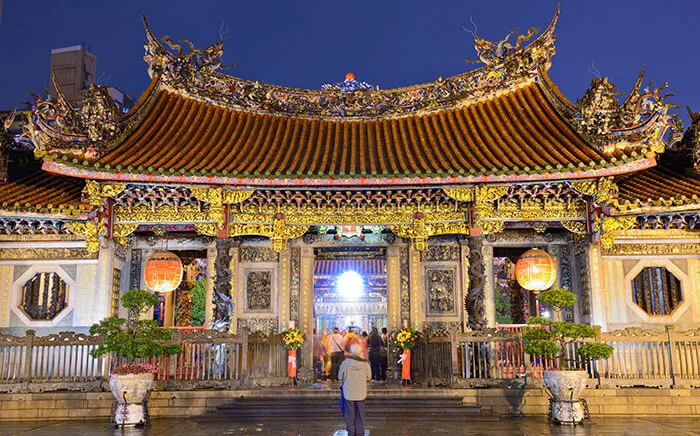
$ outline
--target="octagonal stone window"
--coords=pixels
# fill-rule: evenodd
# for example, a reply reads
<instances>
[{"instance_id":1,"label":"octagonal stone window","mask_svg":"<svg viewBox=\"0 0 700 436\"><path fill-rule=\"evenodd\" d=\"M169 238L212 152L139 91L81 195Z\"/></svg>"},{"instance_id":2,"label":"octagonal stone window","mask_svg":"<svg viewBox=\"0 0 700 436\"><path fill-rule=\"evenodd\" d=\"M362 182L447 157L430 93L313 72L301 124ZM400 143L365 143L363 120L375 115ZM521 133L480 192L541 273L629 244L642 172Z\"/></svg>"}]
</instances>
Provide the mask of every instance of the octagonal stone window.
<instances>
[{"instance_id":1,"label":"octagonal stone window","mask_svg":"<svg viewBox=\"0 0 700 436\"><path fill-rule=\"evenodd\" d=\"M22 298L21 307L31 320L51 320L67 306L67 298L68 286L58 274L54 272L42 272L36 274L25 283L22 288Z\"/></svg>"},{"instance_id":2,"label":"octagonal stone window","mask_svg":"<svg viewBox=\"0 0 700 436\"><path fill-rule=\"evenodd\" d=\"M651 315L669 315L682 301L681 284L680 280L664 267L644 267L632 281L633 300L642 310Z\"/></svg>"}]
</instances>

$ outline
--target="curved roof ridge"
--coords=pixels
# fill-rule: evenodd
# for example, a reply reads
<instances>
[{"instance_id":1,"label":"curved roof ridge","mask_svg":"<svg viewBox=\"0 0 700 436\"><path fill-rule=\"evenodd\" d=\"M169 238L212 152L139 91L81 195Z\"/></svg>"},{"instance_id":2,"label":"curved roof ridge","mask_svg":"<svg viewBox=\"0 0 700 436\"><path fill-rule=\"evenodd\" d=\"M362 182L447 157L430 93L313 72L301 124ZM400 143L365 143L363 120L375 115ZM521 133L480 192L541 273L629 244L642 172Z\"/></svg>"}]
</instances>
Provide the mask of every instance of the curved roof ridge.
<instances>
[{"instance_id":1,"label":"curved roof ridge","mask_svg":"<svg viewBox=\"0 0 700 436\"><path fill-rule=\"evenodd\" d=\"M218 41L205 49L197 49L188 41L183 39L190 47L189 52L166 35L161 43L154 35L144 15L143 18L147 37L145 58L150 76L159 75L165 86L207 102L214 102L232 108L256 112L279 113L297 116L339 118L360 118L389 117L429 109L453 107L465 99L474 100L489 98L499 91L514 88L536 78L539 70L548 69L555 51L554 42L556 38L554 32L559 14L559 7L548 27L531 43L521 48L522 42L528 35L518 37L516 45L509 44L508 40L493 42L477 38L477 50L485 66L447 78L440 78L432 82L384 90L357 90L349 93L338 89L326 90L314 90L273 85L227 75L217 71L222 67L223 41Z\"/></svg>"}]
</instances>

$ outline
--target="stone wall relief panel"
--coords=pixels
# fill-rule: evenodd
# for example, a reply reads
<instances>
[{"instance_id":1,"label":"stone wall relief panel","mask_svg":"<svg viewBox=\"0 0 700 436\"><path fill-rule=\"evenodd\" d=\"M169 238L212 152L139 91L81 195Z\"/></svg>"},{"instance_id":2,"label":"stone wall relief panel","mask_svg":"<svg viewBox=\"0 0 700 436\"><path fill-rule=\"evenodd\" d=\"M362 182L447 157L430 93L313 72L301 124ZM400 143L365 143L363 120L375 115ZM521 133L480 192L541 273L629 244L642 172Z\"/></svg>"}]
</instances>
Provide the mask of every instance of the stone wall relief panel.
<instances>
[{"instance_id":1,"label":"stone wall relief panel","mask_svg":"<svg viewBox=\"0 0 700 436\"><path fill-rule=\"evenodd\" d=\"M458 278L456 265L449 266L445 265L438 265L426 264L424 277L427 301L427 316L432 317L457 316L456 303L456 291L458 287L457 282Z\"/></svg>"},{"instance_id":2,"label":"stone wall relief panel","mask_svg":"<svg viewBox=\"0 0 700 436\"><path fill-rule=\"evenodd\" d=\"M279 311L281 306L280 301L279 262L242 262L238 264L236 275L236 301L237 327L247 326L252 331L260 330L269 331L268 327L274 324L275 328L279 325ZM275 321L266 321L268 318Z\"/></svg>"},{"instance_id":3,"label":"stone wall relief panel","mask_svg":"<svg viewBox=\"0 0 700 436\"><path fill-rule=\"evenodd\" d=\"M576 293L578 299L577 304L578 311L580 315L580 322L586 323L590 323L591 302L590 291L589 270L587 260L587 245L584 243L579 243L573 246L573 256L574 260L573 277L577 285L574 292Z\"/></svg>"}]
</instances>

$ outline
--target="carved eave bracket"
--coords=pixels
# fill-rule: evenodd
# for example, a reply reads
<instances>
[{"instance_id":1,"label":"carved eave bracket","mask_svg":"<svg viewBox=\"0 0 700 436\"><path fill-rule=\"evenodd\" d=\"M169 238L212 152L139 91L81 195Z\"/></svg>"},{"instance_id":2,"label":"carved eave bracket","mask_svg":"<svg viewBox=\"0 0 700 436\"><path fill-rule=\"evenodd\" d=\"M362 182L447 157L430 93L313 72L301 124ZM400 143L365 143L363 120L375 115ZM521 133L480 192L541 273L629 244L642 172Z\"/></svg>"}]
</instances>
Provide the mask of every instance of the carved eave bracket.
<instances>
[{"instance_id":1,"label":"carved eave bracket","mask_svg":"<svg viewBox=\"0 0 700 436\"><path fill-rule=\"evenodd\" d=\"M100 219L95 219L84 222L66 222L66 226L71 233L85 237L87 251L90 253L95 253L99 251L100 245L100 237L103 236L105 227L105 218Z\"/></svg>"},{"instance_id":2,"label":"carved eave bracket","mask_svg":"<svg viewBox=\"0 0 700 436\"><path fill-rule=\"evenodd\" d=\"M87 179L84 191L87 193L89 203L92 208L101 208L104 200L111 197L117 196L125 190L126 184L102 183Z\"/></svg>"},{"instance_id":3,"label":"carved eave bracket","mask_svg":"<svg viewBox=\"0 0 700 436\"><path fill-rule=\"evenodd\" d=\"M226 214L226 206L228 205L240 203L248 199L253 194L254 190L224 190L220 187L209 187L203 188L197 187L189 188L194 198L204 203L209 203L209 208L207 214L208 220L214 223L202 223L195 226L198 233L207 236L217 236L219 230L224 229L227 221Z\"/></svg>"},{"instance_id":4,"label":"carved eave bracket","mask_svg":"<svg viewBox=\"0 0 700 436\"><path fill-rule=\"evenodd\" d=\"M419 212L414 214L413 223L409 224L390 225L389 228L393 233L400 237L411 240L414 248L418 251L423 251L427 249L428 245L428 237L448 234L459 235L470 235L470 226L465 222L426 222L426 216Z\"/></svg>"},{"instance_id":5,"label":"carved eave bracket","mask_svg":"<svg viewBox=\"0 0 700 436\"><path fill-rule=\"evenodd\" d=\"M602 218L602 223L600 227L601 232L600 235L600 240L601 244L604 248L609 249L613 246L615 239L616 233L634 228L637 222L637 217L635 216L613 217L607 216Z\"/></svg>"},{"instance_id":6,"label":"carved eave bracket","mask_svg":"<svg viewBox=\"0 0 700 436\"><path fill-rule=\"evenodd\" d=\"M613 177L604 177L599 179L579 181L572 181L571 185L573 189L582 194L591 197L593 203L602 206L610 205L614 207L617 201L619 188L615 183Z\"/></svg>"},{"instance_id":7,"label":"carved eave bracket","mask_svg":"<svg viewBox=\"0 0 700 436\"><path fill-rule=\"evenodd\" d=\"M303 236L309 230L310 226L298 225L286 225L283 214L278 214L274 219L272 224L233 224L229 225L229 237L245 236L250 235L254 235L266 237L271 239L271 249L276 252L281 252L287 249L287 241Z\"/></svg>"}]
</instances>

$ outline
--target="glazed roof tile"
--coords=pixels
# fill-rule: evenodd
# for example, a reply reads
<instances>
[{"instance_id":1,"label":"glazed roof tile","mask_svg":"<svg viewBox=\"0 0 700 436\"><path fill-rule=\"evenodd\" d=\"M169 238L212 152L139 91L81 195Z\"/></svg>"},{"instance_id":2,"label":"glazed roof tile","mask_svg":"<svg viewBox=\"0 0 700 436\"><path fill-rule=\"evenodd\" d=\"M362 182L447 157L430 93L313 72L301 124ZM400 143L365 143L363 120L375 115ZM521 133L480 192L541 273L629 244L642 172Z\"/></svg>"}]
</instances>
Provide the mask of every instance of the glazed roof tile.
<instances>
[{"instance_id":1,"label":"glazed roof tile","mask_svg":"<svg viewBox=\"0 0 700 436\"><path fill-rule=\"evenodd\" d=\"M660 164L653 168L640 172L615 177L619 189L618 200L618 211L627 212L643 209L696 206L700 209L700 180L680 173L664 165Z\"/></svg>"},{"instance_id":2,"label":"glazed roof tile","mask_svg":"<svg viewBox=\"0 0 700 436\"><path fill-rule=\"evenodd\" d=\"M530 175L600 168L631 161L621 153L605 155L576 133L550 102L536 81L481 102L411 116L368 120L317 119L245 112L207 103L167 90L155 91L147 112L129 135L91 166L111 172L176 175L238 175L252 178L329 177L415 176L480 175L491 174Z\"/></svg>"},{"instance_id":3,"label":"glazed roof tile","mask_svg":"<svg viewBox=\"0 0 700 436\"><path fill-rule=\"evenodd\" d=\"M81 179L55 175L37 169L16 180L0 185L0 210L18 212L46 214L77 215L88 210L89 206L81 202L81 196L86 180Z\"/></svg>"}]
</instances>

